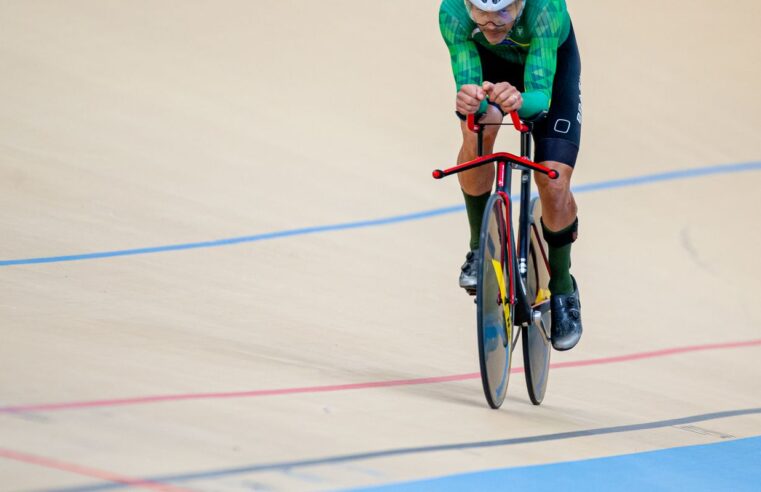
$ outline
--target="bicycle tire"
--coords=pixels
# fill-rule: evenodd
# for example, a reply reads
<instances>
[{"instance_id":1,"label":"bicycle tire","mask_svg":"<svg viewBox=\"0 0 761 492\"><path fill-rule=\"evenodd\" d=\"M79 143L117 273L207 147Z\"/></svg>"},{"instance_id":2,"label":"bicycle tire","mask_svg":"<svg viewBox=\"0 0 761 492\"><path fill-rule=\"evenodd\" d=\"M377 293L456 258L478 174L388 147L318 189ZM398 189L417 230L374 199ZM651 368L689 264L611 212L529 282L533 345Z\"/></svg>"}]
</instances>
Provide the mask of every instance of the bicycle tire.
<instances>
[{"instance_id":1,"label":"bicycle tire","mask_svg":"<svg viewBox=\"0 0 761 492\"><path fill-rule=\"evenodd\" d=\"M488 199L482 222L477 270L478 279L476 297L478 346L482 385L486 399L490 407L496 409L502 405L506 395L512 357L514 306L510 305L507 314L504 307L509 301L510 283L507 253L507 243L509 230L505 220L505 200L500 194L494 194Z\"/></svg>"},{"instance_id":2,"label":"bicycle tire","mask_svg":"<svg viewBox=\"0 0 761 492\"><path fill-rule=\"evenodd\" d=\"M551 315L549 297L549 265L547 255L547 248L540 231L541 203L535 198L531 201L530 210L531 223L529 228L530 242L526 288L527 299L532 303L532 311L537 312L539 316L531 317L531 321L527 326L522 326L522 342L524 362L524 370L529 397L534 405L539 405L543 401L546 391L550 368L551 344Z\"/></svg>"}]
</instances>

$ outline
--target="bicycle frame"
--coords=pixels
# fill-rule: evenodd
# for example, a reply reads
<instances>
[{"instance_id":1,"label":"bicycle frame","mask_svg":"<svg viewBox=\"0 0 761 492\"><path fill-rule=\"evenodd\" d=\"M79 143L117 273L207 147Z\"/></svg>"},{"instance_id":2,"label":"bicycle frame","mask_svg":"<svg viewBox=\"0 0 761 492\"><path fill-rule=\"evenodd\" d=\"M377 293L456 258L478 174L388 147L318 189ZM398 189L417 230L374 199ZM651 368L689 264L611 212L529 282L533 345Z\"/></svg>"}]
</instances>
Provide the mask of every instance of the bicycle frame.
<instances>
[{"instance_id":1,"label":"bicycle frame","mask_svg":"<svg viewBox=\"0 0 761 492\"><path fill-rule=\"evenodd\" d=\"M508 260L509 296L509 305L515 306L515 324L520 326L530 323L533 314L532 301L527 299L523 288L516 290L516 284L526 286L528 269L527 265L530 245L530 221L529 212L531 196L531 172L535 171L546 175L552 179L558 179L558 172L530 160L531 150L531 125L522 122L516 112L510 113L512 122L507 124L503 123L493 125L498 126L511 125L521 133L521 156L505 152L483 155L483 133L485 125L475 123L475 115L468 115L467 122L468 129L477 134L478 148L478 158L444 170L433 170L433 179L438 179L492 163L497 162L496 188L495 192L503 196L505 207L505 221L510 223L504 224L507 235L506 250ZM521 170L520 181L519 223L517 249L513 245L513 234L511 206L512 169ZM514 269L516 266L521 280L518 284ZM517 261L513 258L514 250L517 255Z\"/></svg>"}]
</instances>

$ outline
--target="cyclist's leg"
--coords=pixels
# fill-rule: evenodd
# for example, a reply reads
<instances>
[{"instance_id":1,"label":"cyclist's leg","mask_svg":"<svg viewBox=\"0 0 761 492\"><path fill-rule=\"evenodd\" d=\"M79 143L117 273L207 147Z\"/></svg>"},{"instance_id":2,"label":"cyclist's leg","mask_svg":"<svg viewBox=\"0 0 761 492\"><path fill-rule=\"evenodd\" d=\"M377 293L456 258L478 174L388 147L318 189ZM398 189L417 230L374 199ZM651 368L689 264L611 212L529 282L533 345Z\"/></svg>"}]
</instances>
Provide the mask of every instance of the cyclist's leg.
<instances>
[{"instance_id":1,"label":"cyclist's leg","mask_svg":"<svg viewBox=\"0 0 761 492\"><path fill-rule=\"evenodd\" d=\"M548 256L550 269L551 317L552 346L558 350L568 350L576 346L580 339L583 331L578 286L574 277L570 274L571 262L571 246L577 237L578 223L576 203L570 190L570 177L573 169L564 163L545 160L544 164L559 171L561 177L554 183L550 182L538 186L542 203L542 223L543 235L548 247ZM546 225L551 219L553 224L566 224L558 227Z\"/></svg>"},{"instance_id":2,"label":"cyclist's leg","mask_svg":"<svg viewBox=\"0 0 761 492\"><path fill-rule=\"evenodd\" d=\"M479 247L480 231L483 214L492 189L495 175L494 165L486 165L467 171L458 174L460 184L465 202L470 231L469 249L465 262L462 266L459 279L459 285L474 296L477 284L476 255ZM477 140L477 135L469 130L466 123L462 121L461 126L463 141L458 157L458 165L478 157ZM494 143L500 127L496 126L485 126L483 133L483 150L485 154L493 152ZM502 112L490 104L487 113L479 119L479 123L500 123L502 119Z\"/></svg>"},{"instance_id":3,"label":"cyclist's leg","mask_svg":"<svg viewBox=\"0 0 761 492\"><path fill-rule=\"evenodd\" d=\"M535 160L558 171L560 176L556 181L536 173L535 177L542 204L542 225L544 238L547 242L551 276L550 283L552 316L552 341L555 348L561 350L573 348L579 341L582 331L578 286L570 273L571 259L571 245L576 240L578 227L577 206L570 188L571 180L579 148L581 129L580 59L572 28L569 37L558 50L558 64L553 89L552 105L547 118L535 126L536 153Z\"/></svg>"}]
</instances>

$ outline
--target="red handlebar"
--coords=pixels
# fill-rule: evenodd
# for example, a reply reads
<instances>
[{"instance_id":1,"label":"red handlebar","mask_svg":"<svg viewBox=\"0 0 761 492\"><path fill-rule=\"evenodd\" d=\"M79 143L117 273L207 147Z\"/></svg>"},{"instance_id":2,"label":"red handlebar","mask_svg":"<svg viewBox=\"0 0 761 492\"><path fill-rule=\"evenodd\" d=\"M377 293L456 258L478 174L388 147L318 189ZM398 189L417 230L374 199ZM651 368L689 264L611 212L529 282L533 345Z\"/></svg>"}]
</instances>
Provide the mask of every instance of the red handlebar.
<instances>
[{"instance_id":1,"label":"red handlebar","mask_svg":"<svg viewBox=\"0 0 761 492\"><path fill-rule=\"evenodd\" d=\"M516 130L522 133L528 132L529 130L528 126L522 123L522 122L516 110L510 113L513 124Z\"/></svg>"},{"instance_id":2,"label":"red handlebar","mask_svg":"<svg viewBox=\"0 0 761 492\"><path fill-rule=\"evenodd\" d=\"M438 180L457 173L465 171L487 164L494 162L499 162L512 164L516 166L533 170L542 174L546 175L551 179L557 179L559 175L558 171L537 163L525 158L510 153L500 152L479 157L475 159L444 170L437 169L432 172L433 178Z\"/></svg>"},{"instance_id":3,"label":"red handlebar","mask_svg":"<svg viewBox=\"0 0 761 492\"><path fill-rule=\"evenodd\" d=\"M470 131L476 133L480 131L480 126L476 124L475 119L475 114L468 114L467 117L467 126Z\"/></svg>"}]
</instances>

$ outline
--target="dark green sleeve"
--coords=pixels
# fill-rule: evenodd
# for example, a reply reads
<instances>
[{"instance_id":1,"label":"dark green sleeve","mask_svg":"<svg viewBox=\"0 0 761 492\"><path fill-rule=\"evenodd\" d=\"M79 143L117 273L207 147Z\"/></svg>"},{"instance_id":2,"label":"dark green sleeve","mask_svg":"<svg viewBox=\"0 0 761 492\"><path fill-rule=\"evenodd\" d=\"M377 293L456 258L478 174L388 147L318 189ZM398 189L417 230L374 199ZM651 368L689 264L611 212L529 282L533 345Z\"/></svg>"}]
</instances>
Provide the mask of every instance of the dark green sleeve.
<instances>
[{"instance_id":1,"label":"dark green sleeve","mask_svg":"<svg viewBox=\"0 0 761 492\"><path fill-rule=\"evenodd\" d=\"M549 109L552 96L552 90L557 64L557 51L560 44L560 37L564 31L564 25L567 21L567 12L563 1L551 0L535 13L535 19L529 19L533 29L533 33L526 61L524 80L525 85L524 104L519 112L521 116L528 117Z\"/></svg>"},{"instance_id":2,"label":"dark green sleeve","mask_svg":"<svg viewBox=\"0 0 761 492\"><path fill-rule=\"evenodd\" d=\"M439 14L440 31L449 51L451 64L458 92L463 85L471 84L482 85L482 68L479 54L474 41L469 37L469 30L474 28L468 24L471 22L465 10L461 0L443 0L441 6ZM483 100L480 111L485 111L487 103ZM457 9L458 3L463 9ZM465 18L461 15L465 11Z\"/></svg>"}]
</instances>

